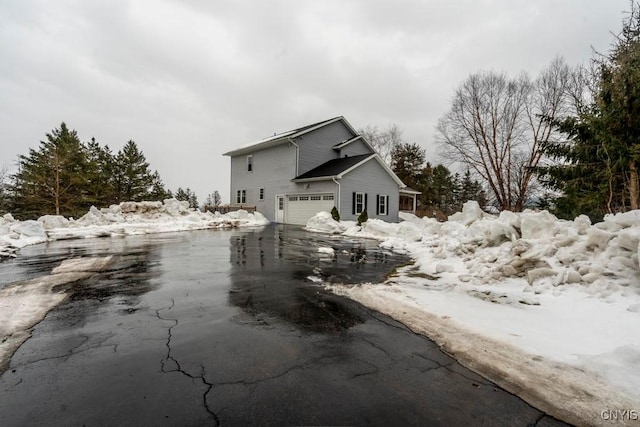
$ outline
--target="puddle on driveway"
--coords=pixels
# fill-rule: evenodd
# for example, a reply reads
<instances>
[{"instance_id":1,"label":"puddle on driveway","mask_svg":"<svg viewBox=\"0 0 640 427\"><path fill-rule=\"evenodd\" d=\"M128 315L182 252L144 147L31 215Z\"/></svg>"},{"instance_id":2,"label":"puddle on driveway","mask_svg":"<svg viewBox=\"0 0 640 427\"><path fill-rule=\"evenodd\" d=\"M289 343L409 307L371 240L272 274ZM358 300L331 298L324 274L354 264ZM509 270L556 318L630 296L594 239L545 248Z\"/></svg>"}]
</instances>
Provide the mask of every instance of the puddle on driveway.
<instances>
[{"instance_id":1,"label":"puddle on driveway","mask_svg":"<svg viewBox=\"0 0 640 427\"><path fill-rule=\"evenodd\" d=\"M305 330L317 332L341 331L363 322L361 315L345 300L323 290L317 283L324 281L347 283L380 282L396 266L406 262L408 258L377 248L378 242L371 240L353 240L334 236L309 233L298 227L278 225L254 232L230 237L231 288L229 292L229 301L254 317L262 320L262 315L272 316L290 323Z\"/></svg>"}]
</instances>

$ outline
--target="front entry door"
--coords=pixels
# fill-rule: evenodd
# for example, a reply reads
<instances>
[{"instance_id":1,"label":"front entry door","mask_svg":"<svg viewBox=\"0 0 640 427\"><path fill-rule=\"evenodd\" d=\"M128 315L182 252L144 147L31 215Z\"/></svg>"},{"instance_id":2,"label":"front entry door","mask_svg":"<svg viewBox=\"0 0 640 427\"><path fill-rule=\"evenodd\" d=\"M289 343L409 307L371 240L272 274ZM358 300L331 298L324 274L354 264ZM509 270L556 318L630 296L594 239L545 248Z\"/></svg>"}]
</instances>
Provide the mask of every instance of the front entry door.
<instances>
[{"instance_id":1,"label":"front entry door","mask_svg":"<svg viewBox=\"0 0 640 427\"><path fill-rule=\"evenodd\" d=\"M276 212L275 219L276 217L276 222L280 223L284 223L284 196L280 195L276 197Z\"/></svg>"}]
</instances>

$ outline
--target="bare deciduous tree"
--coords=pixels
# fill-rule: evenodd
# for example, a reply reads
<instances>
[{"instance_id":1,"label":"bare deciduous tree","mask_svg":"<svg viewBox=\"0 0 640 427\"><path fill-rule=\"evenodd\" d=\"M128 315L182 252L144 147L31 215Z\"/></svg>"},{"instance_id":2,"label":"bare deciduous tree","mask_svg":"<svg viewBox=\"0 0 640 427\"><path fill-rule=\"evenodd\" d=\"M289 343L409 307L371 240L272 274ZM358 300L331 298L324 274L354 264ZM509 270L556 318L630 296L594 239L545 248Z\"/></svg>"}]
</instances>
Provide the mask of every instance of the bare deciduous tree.
<instances>
[{"instance_id":1,"label":"bare deciduous tree","mask_svg":"<svg viewBox=\"0 0 640 427\"><path fill-rule=\"evenodd\" d=\"M521 211L536 186L534 169L542 159L545 144L558 136L550 121L568 115L577 108L582 97L579 70L572 70L561 58L557 58L532 81L524 72L516 78L510 78L504 74L483 72L472 75L463 83L454 95L451 108L439 121L437 127L437 139L443 156L450 161L463 163L484 180L492 192L500 209Z\"/></svg>"},{"instance_id":2,"label":"bare deciduous tree","mask_svg":"<svg viewBox=\"0 0 640 427\"><path fill-rule=\"evenodd\" d=\"M404 142L403 141L403 130L396 124L392 124L385 130L379 130L377 126L373 126L369 125L363 129L358 130L359 133L364 136L364 137L378 153L383 160L389 165L391 161L391 154L395 147Z\"/></svg>"},{"instance_id":3,"label":"bare deciduous tree","mask_svg":"<svg viewBox=\"0 0 640 427\"><path fill-rule=\"evenodd\" d=\"M8 177L8 169L6 165L0 166L0 213L6 209L6 204L7 198L6 189Z\"/></svg>"},{"instance_id":4,"label":"bare deciduous tree","mask_svg":"<svg viewBox=\"0 0 640 427\"><path fill-rule=\"evenodd\" d=\"M2 165L4 166L0 167L0 188L3 188L6 183L6 182L8 175L8 169L6 165Z\"/></svg>"}]
</instances>

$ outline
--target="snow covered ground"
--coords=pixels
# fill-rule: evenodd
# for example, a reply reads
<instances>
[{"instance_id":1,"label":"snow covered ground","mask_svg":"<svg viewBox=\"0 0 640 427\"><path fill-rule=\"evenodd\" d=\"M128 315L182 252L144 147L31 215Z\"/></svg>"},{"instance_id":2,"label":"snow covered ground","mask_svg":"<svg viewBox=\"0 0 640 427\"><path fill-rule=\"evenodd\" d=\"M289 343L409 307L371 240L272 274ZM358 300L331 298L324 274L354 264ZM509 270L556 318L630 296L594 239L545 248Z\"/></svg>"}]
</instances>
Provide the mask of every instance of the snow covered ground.
<instances>
[{"instance_id":1,"label":"snow covered ground","mask_svg":"<svg viewBox=\"0 0 640 427\"><path fill-rule=\"evenodd\" d=\"M459 361L520 396L544 411L578 425L608 424L613 416L636 426L640 405L640 210L612 216L595 225L582 215L573 221L562 221L547 212L502 213L498 216L484 214L475 202L468 202L462 211L443 223L404 214L402 223L390 224L372 218L361 227L352 222L335 222L327 212L316 215L307 223L308 230L379 239L382 247L410 255L416 263L400 268L383 284L350 285L325 284L331 289L396 318L416 331L430 336ZM76 221L58 216L44 216L35 221L16 221L9 215L0 218L0 257L14 256L21 247L50 240L153 233L223 227L258 226L269 223L262 215L239 211L224 215L189 210L186 202L170 200L159 202L123 203L99 210L94 208ZM48 276L0 288L0 372L10 356L28 336L28 330L66 297L52 290L55 286L84 278L109 266L110 257L66 260ZM325 247L318 250L330 260L334 248ZM320 274L310 279L321 281Z\"/></svg>"},{"instance_id":2,"label":"snow covered ground","mask_svg":"<svg viewBox=\"0 0 640 427\"><path fill-rule=\"evenodd\" d=\"M566 421L580 425L607 425L615 415L617 422L637 425L640 412L640 210L606 217L602 223L592 224L585 215L570 221L559 220L547 212L502 212L499 216L483 213L475 202L469 202L446 222L403 214L403 221L396 225L373 219L358 227L354 222L335 222L326 211L309 219L307 230L379 239L382 247L411 255L416 264L401 268L384 283L359 285L327 284L328 288L396 318L418 332L428 335L459 361L522 397L533 405Z\"/></svg>"},{"instance_id":3,"label":"snow covered ground","mask_svg":"<svg viewBox=\"0 0 640 427\"><path fill-rule=\"evenodd\" d=\"M93 207L83 216L76 220L54 215L41 216L38 220L17 221L9 213L0 218L0 257L15 256L16 251L23 247L52 240L145 234L202 229L265 225L270 222L260 213L251 213L241 210L225 214L197 211L189 208L188 202L168 199L163 202L126 202L100 209Z\"/></svg>"},{"instance_id":4,"label":"snow covered ground","mask_svg":"<svg viewBox=\"0 0 640 427\"><path fill-rule=\"evenodd\" d=\"M93 206L87 214L77 220L69 219L59 216L43 216L37 220L17 221L10 214L0 217L0 257L15 257L18 250L23 247L52 240L144 234L201 229L267 225L269 221L259 213L251 213L241 210L223 215L217 213L204 213L188 208L188 202L181 202L174 199L168 199L163 202L126 202L99 210ZM43 318L47 313L66 298L65 293L55 291L54 287L84 279L108 267L111 257L69 259L64 261L47 276L26 281L12 283L0 289L0 372L4 371L12 354L29 336L29 330Z\"/></svg>"}]
</instances>

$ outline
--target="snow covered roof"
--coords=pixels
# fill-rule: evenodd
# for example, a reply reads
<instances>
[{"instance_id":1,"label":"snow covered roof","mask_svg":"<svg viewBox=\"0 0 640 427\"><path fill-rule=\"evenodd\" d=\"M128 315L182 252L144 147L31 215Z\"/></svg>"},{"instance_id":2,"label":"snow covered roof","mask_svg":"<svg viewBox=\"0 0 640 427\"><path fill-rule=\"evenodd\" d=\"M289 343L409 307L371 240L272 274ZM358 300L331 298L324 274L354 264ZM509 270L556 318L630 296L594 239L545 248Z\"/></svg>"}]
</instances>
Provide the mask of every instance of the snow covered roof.
<instances>
[{"instance_id":1,"label":"snow covered roof","mask_svg":"<svg viewBox=\"0 0 640 427\"><path fill-rule=\"evenodd\" d=\"M295 129L277 134L257 141L252 142L237 149L224 153L225 156L233 156L245 154L261 149L267 148L288 142L292 139L322 127L341 120L355 135L357 132L353 128L346 120L343 116L338 116L330 119L318 122Z\"/></svg>"}]
</instances>

